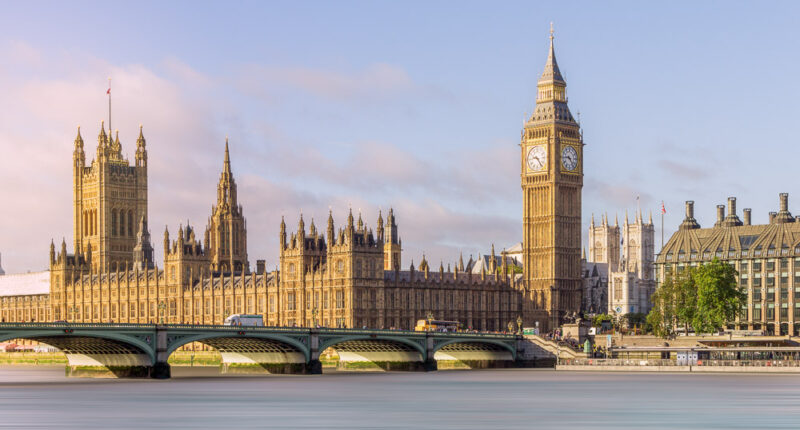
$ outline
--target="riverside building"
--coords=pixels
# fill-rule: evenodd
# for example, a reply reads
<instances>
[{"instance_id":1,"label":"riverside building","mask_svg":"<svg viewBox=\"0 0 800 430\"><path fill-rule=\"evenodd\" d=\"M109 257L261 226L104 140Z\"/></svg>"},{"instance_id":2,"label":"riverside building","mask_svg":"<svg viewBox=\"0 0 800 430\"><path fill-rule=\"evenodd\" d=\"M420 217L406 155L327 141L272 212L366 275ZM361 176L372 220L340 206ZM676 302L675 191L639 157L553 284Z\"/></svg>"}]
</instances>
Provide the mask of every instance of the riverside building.
<instances>
[{"instance_id":1,"label":"riverside building","mask_svg":"<svg viewBox=\"0 0 800 430\"><path fill-rule=\"evenodd\" d=\"M715 258L729 263L738 271L738 283L747 293L747 301L734 321L728 325L728 329L749 330L762 330L768 334L791 335L800 335L800 217L793 217L788 208L788 194L782 193L779 200L779 211L769 213L769 224L755 225L751 224L751 209L744 209L742 219L737 214L735 197L729 197L727 212L724 205L718 205L716 221L712 228L701 228L694 216L694 201L687 201L685 219L663 248L656 261L656 279L659 284L672 274L710 261Z\"/></svg>"}]
</instances>

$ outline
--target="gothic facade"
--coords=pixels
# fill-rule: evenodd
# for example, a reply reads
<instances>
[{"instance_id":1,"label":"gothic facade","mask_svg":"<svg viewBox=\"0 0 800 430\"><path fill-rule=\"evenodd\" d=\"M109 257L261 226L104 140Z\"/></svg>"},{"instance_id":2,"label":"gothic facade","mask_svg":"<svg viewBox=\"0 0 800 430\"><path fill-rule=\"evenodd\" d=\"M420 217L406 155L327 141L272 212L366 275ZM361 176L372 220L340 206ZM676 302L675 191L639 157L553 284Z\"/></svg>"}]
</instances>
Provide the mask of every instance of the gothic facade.
<instances>
[{"instance_id":1,"label":"gothic facade","mask_svg":"<svg viewBox=\"0 0 800 430\"><path fill-rule=\"evenodd\" d=\"M584 260L585 280L585 307L587 311L620 315L631 313L648 313L652 305L650 299L655 290L654 269L654 228L651 215L646 223L638 209L635 218L631 223L626 212L623 226L620 227L616 216L613 225L610 225L607 216L603 216L600 223L596 225L592 216L589 229L589 249L588 258ZM605 303L600 304L601 297L605 298Z\"/></svg>"},{"instance_id":2,"label":"gothic facade","mask_svg":"<svg viewBox=\"0 0 800 430\"><path fill-rule=\"evenodd\" d=\"M502 330L521 316L524 325L547 330L559 325L565 315L580 311L582 290L580 250L581 194L583 178L583 142L581 133L566 104L566 84L556 63L551 32L549 55L539 83L535 110L522 132L523 243L506 254L485 256L464 266L463 258L453 266L432 267L425 257L403 268L402 244L394 211L379 215L374 229L349 213L345 224L337 229L331 212L324 233L311 221L308 229L301 214L295 232L289 233L282 219L279 235L279 269L268 273L259 259L253 272L247 254L247 227L239 201L226 138L223 166L217 188L216 201L201 238L192 225L182 225L172 234L165 228L163 239L164 260L161 269L155 263L148 224L146 142L140 126L133 166L122 155L122 144L101 126L95 159L87 166L80 129L74 143L74 252L68 253L66 242L50 244L50 286L47 319L89 322L150 322L220 324L231 313L264 314L266 324L306 326L412 328L417 320L429 317L459 321L467 327L484 330ZM42 318L41 314L2 310L6 322Z\"/></svg>"}]
</instances>

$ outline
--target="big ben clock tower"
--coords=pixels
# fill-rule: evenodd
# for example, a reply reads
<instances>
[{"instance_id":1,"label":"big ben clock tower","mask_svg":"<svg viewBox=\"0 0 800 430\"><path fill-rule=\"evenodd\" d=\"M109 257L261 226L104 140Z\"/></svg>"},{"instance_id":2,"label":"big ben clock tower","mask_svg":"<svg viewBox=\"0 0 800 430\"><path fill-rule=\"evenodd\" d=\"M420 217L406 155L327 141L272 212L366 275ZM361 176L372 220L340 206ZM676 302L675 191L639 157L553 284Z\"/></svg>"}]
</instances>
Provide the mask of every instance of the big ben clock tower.
<instances>
[{"instance_id":1,"label":"big ben clock tower","mask_svg":"<svg viewBox=\"0 0 800 430\"><path fill-rule=\"evenodd\" d=\"M525 295L523 302L523 317L526 324L537 322L544 331L557 327L565 315L580 311L582 287L580 255L581 233L581 193L583 181L583 143L580 128L569 111L566 94L566 84L557 65L553 43L553 30L550 26L550 49L544 71L539 79L535 110L522 131L521 146L521 183L523 194L523 247Z\"/></svg>"}]
</instances>

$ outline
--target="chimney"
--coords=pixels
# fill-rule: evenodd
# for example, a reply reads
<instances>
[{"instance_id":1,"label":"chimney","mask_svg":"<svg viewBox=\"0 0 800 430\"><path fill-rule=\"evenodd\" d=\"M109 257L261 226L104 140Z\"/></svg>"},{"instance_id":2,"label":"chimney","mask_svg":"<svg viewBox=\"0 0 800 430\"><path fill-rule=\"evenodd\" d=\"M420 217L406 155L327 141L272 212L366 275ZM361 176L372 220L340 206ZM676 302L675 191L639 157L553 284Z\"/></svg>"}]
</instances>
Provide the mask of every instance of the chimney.
<instances>
[{"instance_id":1,"label":"chimney","mask_svg":"<svg viewBox=\"0 0 800 430\"><path fill-rule=\"evenodd\" d=\"M743 211L743 217L744 217L743 221L744 225L751 225L751 209L749 208L745 208Z\"/></svg>"},{"instance_id":2,"label":"chimney","mask_svg":"<svg viewBox=\"0 0 800 430\"><path fill-rule=\"evenodd\" d=\"M777 214L776 212L769 212L769 223L772 224L774 223L775 218Z\"/></svg>"},{"instance_id":3,"label":"chimney","mask_svg":"<svg viewBox=\"0 0 800 430\"><path fill-rule=\"evenodd\" d=\"M728 208L729 216L734 217L736 216L736 198L734 197L729 197L728 200Z\"/></svg>"},{"instance_id":4,"label":"chimney","mask_svg":"<svg viewBox=\"0 0 800 430\"><path fill-rule=\"evenodd\" d=\"M780 193L780 211L783 212L788 212L788 193Z\"/></svg>"},{"instance_id":5,"label":"chimney","mask_svg":"<svg viewBox=\"0 0 800 430\"><path fill-rule=\"evenodd\" d=\"M685 201L686 214L686 218L689 219L694 218L694 211L693 209L694 201Z\"/></svg>"},{"instance_id":6,"label":"chimney","mask_svg":"<svg viewBox=\"0 0 800 430\"><path fill-rule=\"evenodd\" d=\"M717 224L721 224L724 219L725 215L725 206L723 205L717 205Z\"/></svg>"},{"instance_id":7,"label":"chimney","mask_svg":"<svg viewBox=\"0 0 800 430\"><path fill-rule=\"evenodd\" d=\"M263 275L265 271L265 260L257 260L256 263L256 274L261 275Z\"/></svg>"}]
</instances>

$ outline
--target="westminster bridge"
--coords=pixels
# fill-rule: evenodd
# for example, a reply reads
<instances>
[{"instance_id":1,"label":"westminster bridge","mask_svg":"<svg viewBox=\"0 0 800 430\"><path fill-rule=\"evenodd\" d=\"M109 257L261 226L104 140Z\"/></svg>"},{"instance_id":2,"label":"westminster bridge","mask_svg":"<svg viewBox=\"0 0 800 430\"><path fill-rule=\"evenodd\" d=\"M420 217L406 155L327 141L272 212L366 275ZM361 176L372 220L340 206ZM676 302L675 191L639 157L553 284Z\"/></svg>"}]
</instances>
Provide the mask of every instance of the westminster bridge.
<instances>
[{"instance_id":1,"label":"westminster bridge","mask_svg":"<svg viewBox=\"0 0 800 430\"><path fill-rule=\"evenodd\" d=\"M412 370L431 371L439 369L438 362L458 363L465 367L533 367L533 356L525 353L530 343L522 336L507 334L455 332L423 332L395 330L269 327L173 324L56 323L0 323L0 342L13 339L33 340L58 348L67 356L67 376L102 376L170 378L169 355L183 346L197 342L213 347L221 354L223 371L230 369L253 370L271 373L293 373L322 374L321 354L330 347L339 355L340 364L366 364L388 370Z\"/></svg>"}]
</instances>

